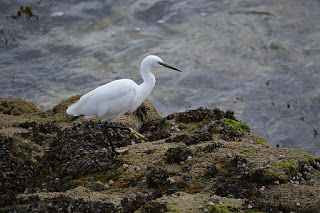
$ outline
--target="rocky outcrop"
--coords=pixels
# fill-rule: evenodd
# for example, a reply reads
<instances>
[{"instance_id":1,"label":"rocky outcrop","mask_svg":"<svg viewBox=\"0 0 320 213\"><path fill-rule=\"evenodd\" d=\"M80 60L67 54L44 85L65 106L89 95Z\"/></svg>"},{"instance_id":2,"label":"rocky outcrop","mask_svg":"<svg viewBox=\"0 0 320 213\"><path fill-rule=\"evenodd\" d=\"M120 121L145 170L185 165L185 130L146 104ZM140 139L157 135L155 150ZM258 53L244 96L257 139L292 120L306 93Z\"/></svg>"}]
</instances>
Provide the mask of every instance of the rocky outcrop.
<instances>
[{"instance_id":1,"label":"rocky outcrop","mask_svg":"<svg viewBox=\"0 0 320 213\"><path fill-rule=\"evenodd\" d=\"M13 120L3 119L0 129L0 191L0 211L9 212L152 212L288 212L315 212L319 209L320 169L320 159L300 150L272 147L262 138L255 135L246 124L236 119L232 112L224 112L218 109L213 110L201 108L185 112L175 113L164 118L153 116L155 112L154 108L143 105L138 112L125 116L135 116L139 121L135 127L136 131L129 128L130 124L118 122L109 123L97 120L86 121L81 118L71 119L64 115L63 110L54 110L16 115L0 115ZM58 107L65 109L68 104L63 103Z\"/></svg>"},{"instance_id":2,"label":"rocky outcrop","mask_svg":"<svg viewBox=\"0 0 320 213\"><path fill-rule=\"evenodd\" d=\"M23 114L39 112L39 110L37 106L32 103L19 99L6 99L0 98L0 112L1 114L14 115L19 115Z\"/></svg>"}]
</instances>

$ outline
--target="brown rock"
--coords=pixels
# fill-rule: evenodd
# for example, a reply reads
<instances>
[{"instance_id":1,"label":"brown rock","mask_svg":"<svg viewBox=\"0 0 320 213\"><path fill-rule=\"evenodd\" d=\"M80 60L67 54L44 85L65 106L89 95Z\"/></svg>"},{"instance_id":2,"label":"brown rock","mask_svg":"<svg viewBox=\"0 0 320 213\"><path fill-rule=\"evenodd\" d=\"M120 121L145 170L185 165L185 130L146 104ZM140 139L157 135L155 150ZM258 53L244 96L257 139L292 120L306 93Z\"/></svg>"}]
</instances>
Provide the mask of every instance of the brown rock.
<instances>
[{"instance_id":1,"label":"brown rock","mask_svg":"<svg viewBox=\"0 0 320 213\"><path fill-rule=\"evenodd\" d=\"M30 102L19 99L15 99L7 98L9 99L4 98L0 98L0 113L10 115L19 115L33 113L38 112L40 111L38 107L32 103Z\"/></svg>"}]
</instances>

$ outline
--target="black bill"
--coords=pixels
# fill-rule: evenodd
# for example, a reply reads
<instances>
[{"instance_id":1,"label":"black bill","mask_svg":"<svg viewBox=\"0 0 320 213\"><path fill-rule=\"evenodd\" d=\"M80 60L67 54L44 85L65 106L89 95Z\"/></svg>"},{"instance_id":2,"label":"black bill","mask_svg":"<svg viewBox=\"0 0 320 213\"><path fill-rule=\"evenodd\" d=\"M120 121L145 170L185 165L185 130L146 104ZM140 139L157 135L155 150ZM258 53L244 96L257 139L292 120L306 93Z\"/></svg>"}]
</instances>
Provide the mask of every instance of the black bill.
<instances>
[{"instance_id":1,"label":"black bill","mask_svg":"<svg viewBox=\"0 0 320 213\"><path fill-rule=\"evenodd\" d=\"M164 63L160 62L158 62L159 64L167 68L180 72L183 72L177 68L174 67Z\"/></svg>"}]
</instances>

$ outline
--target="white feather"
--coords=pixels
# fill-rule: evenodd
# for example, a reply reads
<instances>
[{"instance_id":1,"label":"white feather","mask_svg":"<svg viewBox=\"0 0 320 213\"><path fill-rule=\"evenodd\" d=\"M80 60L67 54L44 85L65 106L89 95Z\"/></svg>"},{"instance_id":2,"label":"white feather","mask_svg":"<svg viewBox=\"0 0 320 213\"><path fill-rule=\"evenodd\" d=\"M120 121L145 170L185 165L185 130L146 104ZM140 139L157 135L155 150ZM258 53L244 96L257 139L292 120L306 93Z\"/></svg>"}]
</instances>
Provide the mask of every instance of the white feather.
<instances>
[{"instance_id":1,"label":"white feather","mask_svg":"<svg viewBox=\"0 0 320 213\"><path fill-rule=\"evenodd\" d=\"M157 56L149 55L143 59L140 68L140 72L143 79L144 80L142 84L138 85L133 81L129 79L116 80L109 83L101 86L82 96L79 101L78 101L67 108L66 113L70 115L77 116L83 115L88 117L95 116L99 117L103 119L110 120L118 116L127 112L131 112L135 111L144 100L149 96L153 89L155 85L155 76L151 72L152 67L160 65L174 70L181 71L173 67L163 63L162 59Z\"/></svg>"}]
</instances>

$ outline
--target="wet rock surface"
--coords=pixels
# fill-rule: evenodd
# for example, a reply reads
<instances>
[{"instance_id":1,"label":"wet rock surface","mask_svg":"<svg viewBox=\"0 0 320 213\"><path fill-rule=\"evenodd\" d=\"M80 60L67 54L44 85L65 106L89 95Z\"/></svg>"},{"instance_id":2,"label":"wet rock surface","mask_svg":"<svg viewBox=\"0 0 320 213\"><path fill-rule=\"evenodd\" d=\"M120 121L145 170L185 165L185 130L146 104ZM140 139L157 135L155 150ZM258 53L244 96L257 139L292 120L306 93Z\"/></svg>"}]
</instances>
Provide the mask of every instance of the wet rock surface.
<instances>
[{"instance_id":1,"label":"wet rock surface","mask_svg":"<svg viewBox=\"0 0 320 213\"><path fill-rule=\"evenodd\" d=\"M0 114L1 123L0 130L0 191L0 211L7 212L152 212L281 212L299 211L304 212L316 212L319 207L320 171L320 159L304 151L270 146L264 139L255 135L245 123L236 119L232 112L225 112L217 109L213 110L202 108L180 113L175 113L162 119L149 119L155 110L148 110L145 106L139 111L126 116L138 119L136 124L140 123L141 127L136 131L130 128L132 123L118 122L105 122L97 120L86 121L82 118L70 119L60 110L39 111L32 113L27 112L15 115ZM67 105L65 100L59 106L65 109ZM19 101L13 104L23 103Z\"/></svg>"}]
</instances>

